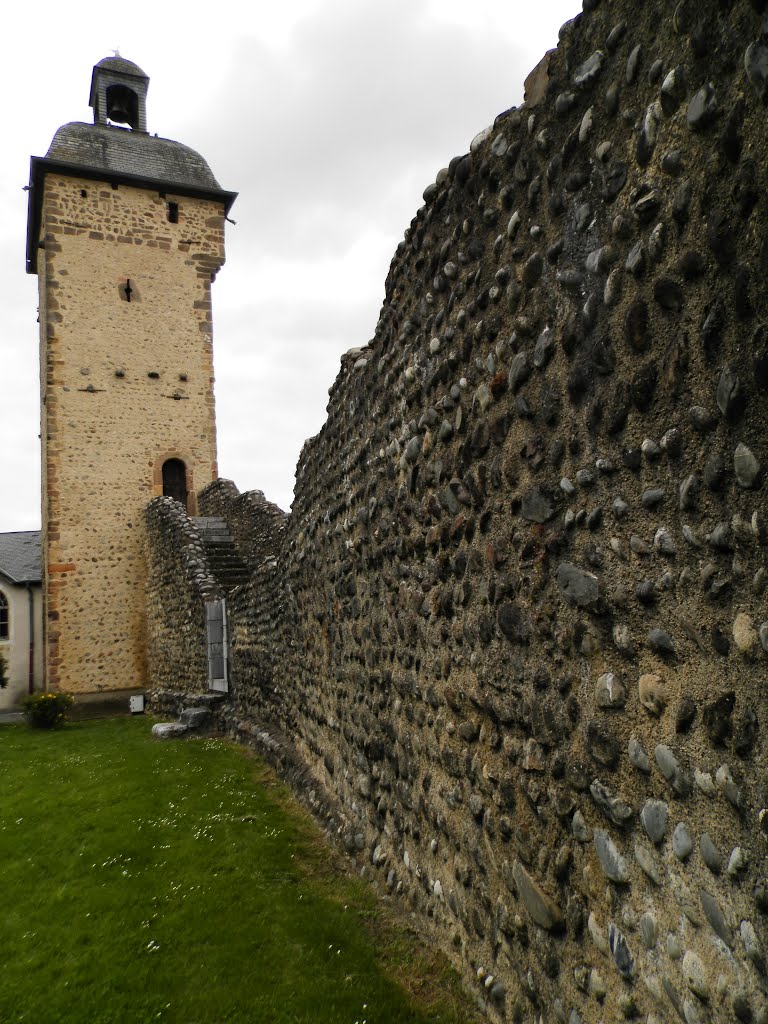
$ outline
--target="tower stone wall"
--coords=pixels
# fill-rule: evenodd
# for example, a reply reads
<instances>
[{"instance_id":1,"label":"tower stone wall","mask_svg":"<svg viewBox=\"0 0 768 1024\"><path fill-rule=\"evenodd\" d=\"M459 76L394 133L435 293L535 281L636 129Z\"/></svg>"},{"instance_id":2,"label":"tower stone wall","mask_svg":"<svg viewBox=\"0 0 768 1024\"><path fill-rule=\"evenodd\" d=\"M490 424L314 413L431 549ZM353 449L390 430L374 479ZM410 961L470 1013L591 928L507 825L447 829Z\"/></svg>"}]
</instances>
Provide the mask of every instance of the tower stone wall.
<instances>
[{"instance_id":1,"label":"tower stone wall","mask_svg":"<svg viewBox=\"0 0 768 1024\"><path fill-rule=\"evenodd\" d=\"M47 678L49 687L80 693L142 686L145 678L144 611L144 564L141 510L154 495L162 494L162 463L170 457L185 463L192 512L195 491L216 477L210 282L224 261L224 205L220 201L161 193L144 187L48 173L41 206L39 253L43 471L43 522L47 632Z\"/></svg>"},{"instance_id":2,"label":"tower stone wall","mask_svg":"<svg viewBox=\"0 0 768 1024\"><path fill-rule=\"evenodd\" d=\"M236 194L222 191L204 159L185 145L147 133L146 100L149 77L135 64L115 54L93 67L90 97L95 123L72 122L59 128L44 158L32 157L27 242L27 272L38 274L40 295L43 574L47 687L76 693L137 688L145 684L147 658L144 597L146 565L141 512L153 495L170 494L195 513L195 492L217 477L212 358L211 284L224 261L224 222Z\"/></svg>"}]
</instances>

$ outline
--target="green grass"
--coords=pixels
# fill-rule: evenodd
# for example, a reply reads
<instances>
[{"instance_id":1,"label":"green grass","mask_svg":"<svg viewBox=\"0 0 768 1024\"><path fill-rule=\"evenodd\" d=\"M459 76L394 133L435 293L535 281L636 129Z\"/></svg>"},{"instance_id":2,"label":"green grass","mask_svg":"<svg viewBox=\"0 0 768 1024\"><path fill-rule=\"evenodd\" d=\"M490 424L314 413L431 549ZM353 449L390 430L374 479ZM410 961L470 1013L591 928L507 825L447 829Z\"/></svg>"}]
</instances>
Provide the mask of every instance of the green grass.
<instances>
[{"instance_id":1,"label":"green grass","mask_svg":"<svg viewBox=\"0 0 768 1024\"><path fill-rule=\"evenodd\" d=\"M3 908L0 917L0 1022L39 1024L169 1024L461 1024L475 1019L446 967L393 922L365 884L333 870L334 857L311 822L258 759L221 740L153 741L147 718L75 723L60 731L45 732L18 725L0 726L0 856Z\"/></svg>"}]
</instances>

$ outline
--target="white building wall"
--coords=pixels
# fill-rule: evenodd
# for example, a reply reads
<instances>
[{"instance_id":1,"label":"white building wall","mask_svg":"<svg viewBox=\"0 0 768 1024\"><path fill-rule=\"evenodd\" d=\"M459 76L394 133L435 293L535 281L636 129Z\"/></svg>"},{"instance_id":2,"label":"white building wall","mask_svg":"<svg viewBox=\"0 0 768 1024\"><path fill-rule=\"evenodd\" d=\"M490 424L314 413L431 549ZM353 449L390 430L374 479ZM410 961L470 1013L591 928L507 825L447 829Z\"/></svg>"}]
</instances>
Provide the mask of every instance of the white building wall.
<instances>
[{"instance_id":1,"label":"white building wall","mask_svg":"<svg viewBox=\"0 0 768 1024\"><path fill-rule=\"evenodd\" d=\"M43 681L42 608L42 592L40 584L32 584L29 590L26 586L12 583L0 574L0 590L8 602L9 618L9 635L7 640L0 639L0 656L4 658L7 666L8 686L0 691L0 710L17 709L21 700L29 691L30 623L30 593L32 598L33 628L33 683L35 689L42 689Z\"/></svg>"}]
</instances>

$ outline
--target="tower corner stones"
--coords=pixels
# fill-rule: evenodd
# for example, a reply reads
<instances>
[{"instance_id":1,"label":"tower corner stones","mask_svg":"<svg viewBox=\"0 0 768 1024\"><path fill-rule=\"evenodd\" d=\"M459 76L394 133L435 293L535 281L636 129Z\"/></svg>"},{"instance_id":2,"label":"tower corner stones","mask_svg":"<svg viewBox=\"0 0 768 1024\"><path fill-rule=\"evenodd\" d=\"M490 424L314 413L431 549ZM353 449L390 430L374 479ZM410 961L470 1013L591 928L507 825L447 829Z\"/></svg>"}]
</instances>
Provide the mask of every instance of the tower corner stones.
<instances>
[{"instance_id":1,"label":"tower corner stones","mask_svg":"<svg viewBox=\"0 0 768 1024\"><path fill-rule=\"evenodd\" d=\"M224 224L236 194L222 190L202 156L180 143L148 134L146 116L147 75L135 64L115 55L94 66L90 96L94 123L68 123L57 131L45 157L31 158L26 271L38 274L40 306L43 585L45 606L47 688L81 693L142 687L146 674L144 590L145 580L142 508L156 495L169 494L194 512L195 492L217 477L212 347L211 283L224 261Z\"/></svg>"}]
</instances>

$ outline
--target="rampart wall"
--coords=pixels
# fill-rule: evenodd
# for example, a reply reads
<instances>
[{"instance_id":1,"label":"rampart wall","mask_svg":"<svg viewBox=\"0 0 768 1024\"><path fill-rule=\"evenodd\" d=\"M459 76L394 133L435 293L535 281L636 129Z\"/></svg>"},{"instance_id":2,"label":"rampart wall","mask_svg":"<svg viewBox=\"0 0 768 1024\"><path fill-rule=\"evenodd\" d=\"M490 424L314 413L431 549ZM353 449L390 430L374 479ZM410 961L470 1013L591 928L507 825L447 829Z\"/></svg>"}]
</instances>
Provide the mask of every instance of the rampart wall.
<instances>
[{"instance_id":1,"label":"rampart wall","mask_svg":"<svg viewBox=\"0 0 768 1024\"><path fill-rule=\"evenodd\" d=\"M205 602L222 598L223 593L217 581L211 576L199 532L179 503L168 497L158 497L150 503L145 516L148 540L147 551L148 577L152 584L147 589L147 673L154 686L185 691L198 691L207 680L208 672L207 663Z\"/></svg>"},{"instance_id":2,"label":"rampart wall","mask_svg":"<svg viewBox=\"0 0 768 1024\"><path fill-rule=\"evenodd\" d=\"M504 113L437 177L393 258L374 340L343 359L322 430L300 453L293 510L286 520L264 500L219 481L200 497L201 509L227 517L254 577L230 597L232 697L224 718L234 733L280 737L305 770L303 787L330 795L336 833L382 888L400 895L472 978L491 1015L516 1022L767 1021L766 1003L768 612L766 608L768 317L764 280L768 269L767 163L768 31L764 0L638 3L585 0L585 13L562 29L560 45L528 82L529 105ZM182 694L190 676L162 669L155 686ZM165 586L161 551L150 586L157 606Z\"/></svg>"}]
</instances>

